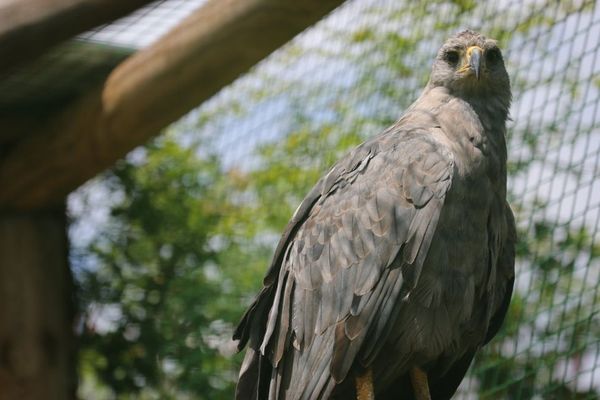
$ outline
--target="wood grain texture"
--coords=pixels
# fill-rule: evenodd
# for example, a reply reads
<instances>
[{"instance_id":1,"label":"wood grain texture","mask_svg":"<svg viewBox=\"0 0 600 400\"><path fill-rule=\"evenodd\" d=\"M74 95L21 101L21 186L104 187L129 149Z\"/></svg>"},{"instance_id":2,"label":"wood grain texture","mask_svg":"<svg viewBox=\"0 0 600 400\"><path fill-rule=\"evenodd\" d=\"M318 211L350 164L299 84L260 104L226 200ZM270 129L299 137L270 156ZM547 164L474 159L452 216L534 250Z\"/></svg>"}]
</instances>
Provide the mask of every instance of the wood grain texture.
<instances>
[{"instance_id":1,"label":"wood grain texture","mask_svg":"<svg viewBox=\"0 0 600 400\"><path fill-rule=\"evenodd\" d=\"M4 71L39 55L52 46L62 41L101 24L107 23L127 14L144 5L152 0L131 0L125 1L103 0L9 0L1 2L0 7L0 71Z\"/></svg>"},{"instance_id":2,"label":"wood grain texture","mask_svg":"<svg viewBox=\"0 0 600 400\"><path fill-rule=\"evenodd\" d=\"M27 140L15 145L0 163L0 208L31 209L59 202L71 191L159 132L164 127L207 99L298 33L324 16L344 0L211 0L172 31L152 46L133 55L114 70L105 83L68 108L45 128L46 132L33 135Z\"/></svg>"},{"instance_id":3,"label":"wood grain texture","mask_svg":"<svg viewBox=\"0 0 600 400\"><path fill-rule=\"evenodd\" d=\"M71 278L67 263L67 245L64 209L55 212L33 213L26 215L0 215L0 400L31 400L35 399L61 400L74 398L76 379L74 364L74 349L72 329L72 299Z\"/></svg>"}]
</instances>

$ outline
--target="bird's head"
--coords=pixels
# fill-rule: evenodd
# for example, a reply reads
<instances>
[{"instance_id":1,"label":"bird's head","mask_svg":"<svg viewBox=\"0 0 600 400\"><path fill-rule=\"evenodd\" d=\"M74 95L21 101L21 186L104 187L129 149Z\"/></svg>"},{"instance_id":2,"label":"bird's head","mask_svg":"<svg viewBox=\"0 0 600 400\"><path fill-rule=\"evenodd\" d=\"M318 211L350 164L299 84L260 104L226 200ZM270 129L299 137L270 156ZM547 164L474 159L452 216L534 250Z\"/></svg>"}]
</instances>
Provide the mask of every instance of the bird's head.
<instances>
[{"instance_id":1,"label":"bird's head","mask_svg":"<svg viewBox=\"0 0 600 400\"><path fill-rule=\"evenodd\" d=\"M510 83L501 52L495 40L489 39L479 33L469 30L464 30L447 40L439 51L433 65L429 86L444 86L452 93L458 96L478 97L482 95L487 97L491 95L505 100L507 105L510 103Z\"/></svg>"}]
</instances>

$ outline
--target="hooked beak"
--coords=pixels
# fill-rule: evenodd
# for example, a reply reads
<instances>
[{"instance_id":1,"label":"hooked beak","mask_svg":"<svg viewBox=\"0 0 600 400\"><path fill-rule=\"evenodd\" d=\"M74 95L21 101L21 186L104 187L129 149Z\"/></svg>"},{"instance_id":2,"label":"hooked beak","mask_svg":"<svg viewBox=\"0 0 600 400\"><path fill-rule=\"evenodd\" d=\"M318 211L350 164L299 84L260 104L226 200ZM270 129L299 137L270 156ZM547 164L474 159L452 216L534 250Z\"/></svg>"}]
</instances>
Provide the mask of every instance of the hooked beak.
<instances>
[{"instance_id":1,"label":"hooked beak","mask_svg":"<svg viewBox=\"0 0 600 400\"><path fill-rule=\"evenodd\" d=\"M472 46L467 49L466 54L467 61L466 65L475 75L478 81L479 80L481 71L481 60L483 53L483 49L478 46Z\"/></svg>"}]
</instances>

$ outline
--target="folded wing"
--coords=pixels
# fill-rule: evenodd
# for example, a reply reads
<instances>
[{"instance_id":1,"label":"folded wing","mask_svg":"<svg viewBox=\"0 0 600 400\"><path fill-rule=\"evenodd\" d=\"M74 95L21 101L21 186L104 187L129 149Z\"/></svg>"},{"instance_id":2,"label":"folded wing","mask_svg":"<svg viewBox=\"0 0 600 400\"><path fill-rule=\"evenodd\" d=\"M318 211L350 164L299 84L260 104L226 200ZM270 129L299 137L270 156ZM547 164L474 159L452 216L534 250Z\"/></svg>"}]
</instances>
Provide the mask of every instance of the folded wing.
<instances>
[{"instance_id":1,"label":"folded wing","mask_svg":"<svg viewBox=\"0 0 600 400\"><path fill-rule=\"evenodd\" d=\"M302 203L285 230L277 249L262 290L243 318L235 333L241 349L248 343L249 348L243 364L237 391L236 399L314 399L327 398L337 383L344 379L355 362L368 363L379 351L378 343L382 342L393 323L393 306L415 288L452 179L453 167L452 155L424 129L391 129L361 145L335 165L317 184Z\"/></svg>"}]
</instances>

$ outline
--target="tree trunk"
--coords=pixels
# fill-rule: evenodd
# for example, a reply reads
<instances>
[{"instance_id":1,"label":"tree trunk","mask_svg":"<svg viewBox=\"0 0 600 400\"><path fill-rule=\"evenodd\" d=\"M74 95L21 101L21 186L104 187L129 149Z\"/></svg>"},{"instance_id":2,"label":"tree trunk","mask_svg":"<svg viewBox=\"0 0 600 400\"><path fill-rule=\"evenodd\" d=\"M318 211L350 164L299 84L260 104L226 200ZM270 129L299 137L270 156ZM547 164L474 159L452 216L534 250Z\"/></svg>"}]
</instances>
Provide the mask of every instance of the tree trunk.
<instances>
[{"instance_id":1,"label":"tree trunk","mask_svg":"<svg viewBox=\"0 0 600 400\"><path fill-rule=\"evenodd\" d=\"M75 349L73 335L73 296L71 275L68 264L68 246L66 232L66 221L64 209L59 210L21 214L0 213L0 400L28 399L66 400L75 398L76 377L75 370Z\"/></svg>"}]
</instances>

